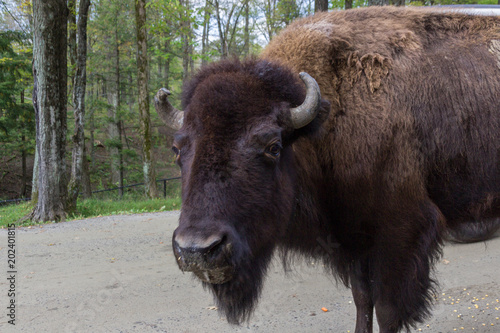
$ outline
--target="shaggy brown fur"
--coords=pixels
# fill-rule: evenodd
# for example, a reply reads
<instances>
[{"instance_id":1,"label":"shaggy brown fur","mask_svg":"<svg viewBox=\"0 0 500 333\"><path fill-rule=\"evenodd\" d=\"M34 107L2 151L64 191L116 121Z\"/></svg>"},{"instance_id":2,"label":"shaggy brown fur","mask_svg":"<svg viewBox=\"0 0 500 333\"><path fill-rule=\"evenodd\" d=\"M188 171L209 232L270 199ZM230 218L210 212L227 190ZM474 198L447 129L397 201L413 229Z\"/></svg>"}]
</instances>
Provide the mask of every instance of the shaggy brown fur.
<instances>
[{"instance_id":1,"label":"shaggy brown fur","mask_svg":"<svg viewBox=\"0 0 500 333\"><path fill-rule=\"evenodd\" d=\"M220 277L218 284L207 283L231 323L247 319L258 297L269 259L277 246L287 255L295 252L324 259L345 284L352 287L357 310L356 332L371 332L374 307L381 332L397 332L424 320L429 314L435 283L432 277L432 267L439 254L446 227L457 228L462 222L487 220L500 216L500 75L498 45L500 38L500 18L383 7L320 14L294 22L270 43L259 60L219 62L204 68L184 89L185 125L176 135L176 149L183 179L183 206L179 226L174 235L174 246L181 268L186 269L194 265L201 271L232 267L232 278ZM317 80L325 100L319 117L304 129L294 130L291 126L288 110L302 102L305 93L296 73L300 71L306 71ZM198 251L202 246L207 255L197 262L185 264L184 253Z\"/></svg>"}]
</instances>

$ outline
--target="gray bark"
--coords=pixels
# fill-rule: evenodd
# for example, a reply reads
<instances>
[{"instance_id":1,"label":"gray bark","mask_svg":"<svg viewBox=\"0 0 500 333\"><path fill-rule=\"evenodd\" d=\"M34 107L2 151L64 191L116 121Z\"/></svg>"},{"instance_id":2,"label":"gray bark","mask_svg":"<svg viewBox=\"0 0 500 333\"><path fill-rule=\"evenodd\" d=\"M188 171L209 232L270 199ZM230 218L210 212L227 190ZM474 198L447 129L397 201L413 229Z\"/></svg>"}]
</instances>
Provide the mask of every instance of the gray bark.
<instances>
[{"instance_id":1,"label":"gray bark","mask_svg":"<svg viewBox=\"0 0 500 333\"><path fill-rule=\"evenodd\" d=\"M250 19L249 8L249 1L246 1L245 8L245 17L244 36L244 48L243 52L246 57L250 54L250 38L249 23Z\"/></svg>"},{"instance_id":2,"label":"gray bark","mask_svg":"<svg viewBox=\"0 0 500 333\"><path fill-rule=\"evenodd\" d=\"M180 21L180 33L182 41L182 49L183 71L183 80L187 79L191 73L192 67L193 65L191 57L192 52L191 47L191 39L192 35L191 30L191 19L189 16L189 11L190 5L189 0L180 0L179 4L180 3L183 7L181 11Z\"/></svg>"},{"instance_id":3,"label":"gray bark","mask_svg":"<svg viewBox=\"0 0 500 333\"><path fill-rule=\"evenodd\" d=\"M22 198L26 198L28 193L27 192L27 167L26 162L27 154L25 144L26 146L26 139L24 134L21 138L22 142L21 156L22 162L22 175L21 186L20 195ZM20 100L22 106L24 103L24 90L22 90L21 93Z\"/></svg>"},{"instance_id":4,"label":"gray bark","mask_svg":"<svg viewBox=\"0 0 500 333\"><path fill-rule=\"evenodd\" d=\"M149 107L148 84L147 34L146 29L146 17L145 0L136 0L135 5L136 21L137 43L137 60L138 94L138 102L140 117L140 124L142 140L143 160L143 168L145 188L145 192L148 197L153 198L157 197L158 193L156 181L156 175L152 153L151 126Z\"/></svg>"},{"instance_id":5,"label":"gray bark","mask_svg":"<svg viewBox=\"0 0 500 333\"><path fill-rule=\"evenodd\" d=\"M120 64L119 40L117 28L115 28L114 39L115 39L110 57L115 58L115 69L113 79L106 83L106 93L109 106L108 111L108 136L109 140L107 146L110 153L111 161L111 182L114 186L118 186L121 188L123 185L123 168L122 145L122 138L119 124L120 120L119 111L121 99L120 92L120 83L121 79ZM120 189L120 195L123 195L123 189ZM108 39L108 45L111 44Z\"/></svg>"},{"instance_id":6,"label":"gray bark","mask_svg":"<svg viewBox=\"0 0 500 333\"><path fill-rule=\"evenodd\" d=\"M69 93L72 94L74 89L73 85L74 83L74 79L77 63L77 37L76 14L76 8L77 0L68 0L68 8L69 12L68 19L68 56L70 64L69 73L68 73L70 85Z\"/></svg>"},{"instance_id":7,"label":"gray bark","mask_svg":"<svg viewBox=\"0 0 500 333\"><path fill-rule=\"evenodd\" d=\"M80 0L79 16L77 30L78 43L77 46L77 56L74 81L74 88L73 99L75 123L75 131L73 137L72 164L70 181L68 187L68 212L76 209L77 200L82 182L83 164L83 160L85 159L84 150L85 141L84 136L85 99L86 81L86 64L87 42L87 23L88 11L90 4L90 0Z\"/></svg>"},{"instance_id":8,"label":"gray bark","mask_svg":"<svg viewBox=\"0 0 500 333\"><path fill-rule=\"evenodd\" d=\"M368 0L368 6L382 6L389 5L389 0Z\"/></svg>"},{"instance_id":9,"label":"gray bark","mask_svg":"<svg viewBox=\"0 0 500 333\"><path fill-rule=\"evenodd\" d=\"M328 11L328 0L315 0L315 7L314 11L316 12L321 11Z\"/></svg>"},{"instance_id":10,"label":"gray bark","mask_svg":"<svg viewBox=\"0 0 500 333\"><path fill-rule=\"evenodd\" d=\"M34 46L33 50L36 103L34 103L37 123L37 132L38 176L37 181L38 199L30 217L34 221L57 221L65 219L66 215L67 182L65 161L67 120L66 112L67 94L67 21L68 11L65 0L33 0L34 29Z\"/></svg>"},{"instance_id":11,"label":"gray bark","mask_svg":"<svg viewBox=\"0 0 500 333\"><path fill-rule=\"evenodd\" d=\"M208 38L210 29L210 24L209 26L210 21L209 0L206 0L205 5L205 13L203 25L202 42L202 66L207 64L208 60L206 59L209 40ZM165 85L165 88L169 89L169 87Z\"/></svg>"}]
</instances>

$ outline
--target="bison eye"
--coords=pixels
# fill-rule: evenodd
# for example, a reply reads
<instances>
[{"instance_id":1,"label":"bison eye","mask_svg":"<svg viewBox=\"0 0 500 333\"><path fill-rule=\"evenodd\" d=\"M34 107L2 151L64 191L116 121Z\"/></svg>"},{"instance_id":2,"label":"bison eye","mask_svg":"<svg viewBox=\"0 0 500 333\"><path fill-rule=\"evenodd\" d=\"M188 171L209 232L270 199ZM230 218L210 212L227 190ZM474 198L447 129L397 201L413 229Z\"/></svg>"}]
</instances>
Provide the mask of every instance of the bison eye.
<instances>
[{"instance_id":1,"label":"bison eye","mask_svg":"<svg viewBox=\"0 0 500 333\"><path fill-rule=\"evenodd\" d=\"M282 147L279 141L268 146L266 150L266 154L271 157L274 158L278 158L280 155Z\"/></svg>"},{"instance_id":2,"label":"bison eye","mask_svg":"<svg viewBox=\"0 0 500 333\"><path fill-rule=\"evenodd\" d=\"M180 149L178 147L174 146L173 145L172 150L176 156L179 156L180 154Z\"/></svg>"}]
</instances>

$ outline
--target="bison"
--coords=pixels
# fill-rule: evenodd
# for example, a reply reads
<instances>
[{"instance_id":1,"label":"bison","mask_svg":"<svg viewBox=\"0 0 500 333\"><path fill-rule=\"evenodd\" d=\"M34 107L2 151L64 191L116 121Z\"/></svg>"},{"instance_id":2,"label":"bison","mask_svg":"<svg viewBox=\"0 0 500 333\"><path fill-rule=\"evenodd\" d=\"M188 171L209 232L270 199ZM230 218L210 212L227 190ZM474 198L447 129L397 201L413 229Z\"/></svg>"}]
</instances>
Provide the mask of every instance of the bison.
<instances>
[{"instance_id":1,"label":"bison","mask_svg":"<svg viewBox=\"0 0 500 333\"><path fill-rule=\"evenodd\" d=\"M433 277L433 268L449 230L460 230L462 223L493 221L500 215L500 17L467 15L458 13L384 7L324 13L297 20L273 39L260 56L240 61L236 59L222 60L203 67L183 88L182 111L175 109L168 101L169 90L160 89L155 98L155 106L161 119L175 131L173 149L182 174L182 209L178 226L173 235L173 250L180 270L193 272L214 295L219 308L231 324L248 320L256 304L271 257L278 250L286 263L297 255L322 261L352 291L357 311L356 332L372 332L374 309L381 332L396 332L409 329L429 316L437 283Z\"/></svg>"}]
</instances>

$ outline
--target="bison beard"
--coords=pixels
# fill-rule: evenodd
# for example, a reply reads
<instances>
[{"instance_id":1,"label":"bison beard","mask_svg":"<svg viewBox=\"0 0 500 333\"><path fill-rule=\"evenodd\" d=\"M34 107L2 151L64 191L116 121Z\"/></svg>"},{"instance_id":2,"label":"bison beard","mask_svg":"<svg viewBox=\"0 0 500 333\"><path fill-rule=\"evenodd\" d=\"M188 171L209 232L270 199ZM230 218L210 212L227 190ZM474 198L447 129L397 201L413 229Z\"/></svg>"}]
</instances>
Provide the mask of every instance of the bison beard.
<instances>
[{"instance_id":1,"label":"bison beard","mask_svg":"<svg viewBox=\"0 0 500 333\"><path fill-rule=\"evenodd\" d=\"M231 280L222 284L214 284L203 282L203 287L212 291L215 297L218 309L225 314L229 323L234 324L238 324L249 319L256 305L262 289L264 278L272 256L272 249L268 249L257 257L251 256L249 260L239 263Z\"/></svg>"}]
</instances>

